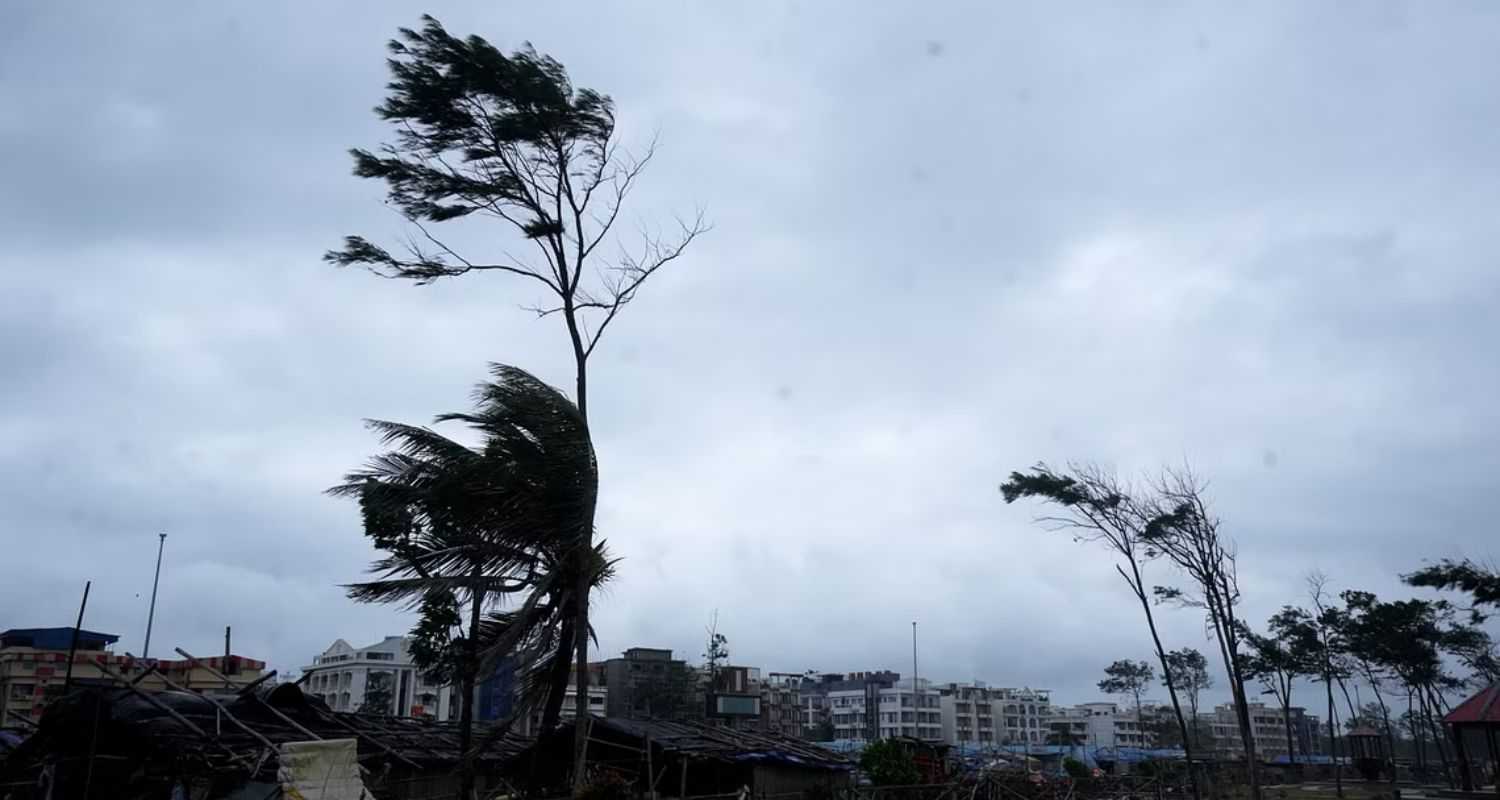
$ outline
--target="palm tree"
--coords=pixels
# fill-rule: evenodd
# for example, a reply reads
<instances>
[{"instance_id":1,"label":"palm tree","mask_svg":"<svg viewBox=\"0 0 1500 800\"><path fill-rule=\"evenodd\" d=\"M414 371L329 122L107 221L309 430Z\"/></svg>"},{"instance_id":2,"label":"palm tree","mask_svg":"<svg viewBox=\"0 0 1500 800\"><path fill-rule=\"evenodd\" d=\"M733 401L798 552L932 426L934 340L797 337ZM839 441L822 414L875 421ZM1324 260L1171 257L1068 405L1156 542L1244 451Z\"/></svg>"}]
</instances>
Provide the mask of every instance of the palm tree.
<instances>
[{"instance_id":1,"label":"palm tree","mask_svg":"<svg viewBox=\"0 0 1500 800\"><path fill-rule=\"evenodd\" d=\"M575 405L555 389L519 368L492 364L493 380L478 385L474 412L440 415L436 422L463 422L481 436L479 447L462 445L428 428L375 420L367 422L389 449L329 492L360 499L366 535L387 554L370 567L376 579L347 586L349 597L361 602L400 603L420 612L413 649L418 665L461 686L460 741L464 754L459 795L467 797L472 789L472 734L474 687L482 668L492 668L505 655L515 655L524 680L521 710L545 701L544 725L555 725L568 678L570 620L579 606L577 586L598 587L612 575L614 565L602 544L591 544L591 513L597 493L597 467L587 427ZM483 614L507 597L525 595L513 611ZM588 564L587 581L579 581L580 564Z\"/></svg>"}]
</instances>

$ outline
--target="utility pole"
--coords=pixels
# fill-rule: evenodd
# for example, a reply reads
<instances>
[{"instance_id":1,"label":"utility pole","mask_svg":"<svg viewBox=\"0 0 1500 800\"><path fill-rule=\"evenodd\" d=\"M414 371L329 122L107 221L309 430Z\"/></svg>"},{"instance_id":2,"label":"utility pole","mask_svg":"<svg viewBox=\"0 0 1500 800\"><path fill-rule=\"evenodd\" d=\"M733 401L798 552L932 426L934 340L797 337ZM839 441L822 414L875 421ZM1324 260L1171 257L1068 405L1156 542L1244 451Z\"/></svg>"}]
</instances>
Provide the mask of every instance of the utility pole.
<instances>
[{"instance_id":1,"label":"utility pole","mask_svg":"<svg viewBox=\"0 0 1500 800\"><path fill-rule=\"evenodd\" d=\"M159 533L159 546L152 592L148 614L148 621L142 651L142 660L149 658L149 648L154 616L154 612L157 596L164 544L166 533Z\"/></svg>"},{"instance_id":2,"label":"utility pole","mask_svg":"<svg viewBox=\"0 0 1500 800\"><path fill-rule=\"evenodd\" d=\"M912 621L913 672L912 676L914 717L914 737L920 739L920 695L918 689L917 633L917 621Z\"/></svg>"}]
</instances>

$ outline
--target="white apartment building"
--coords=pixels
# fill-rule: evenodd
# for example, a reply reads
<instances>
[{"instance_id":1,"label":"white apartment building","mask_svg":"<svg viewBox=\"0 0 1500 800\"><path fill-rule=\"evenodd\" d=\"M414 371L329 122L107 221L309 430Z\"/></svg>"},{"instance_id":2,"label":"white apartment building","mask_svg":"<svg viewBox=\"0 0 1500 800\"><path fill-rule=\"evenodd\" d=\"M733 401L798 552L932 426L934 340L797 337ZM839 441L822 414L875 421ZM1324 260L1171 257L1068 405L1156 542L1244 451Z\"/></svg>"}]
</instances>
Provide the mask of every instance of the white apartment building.
<instances>
[{"instance_id":1,"label":"white apartment building","mask_svg":"<svg viewBox=\"0 0 1500 800\"><path fill-rule=\"evenodd\" d=\"M1286 718L1280 708L1259 703L1250 703L1247 708L1258 758L1268 761L1288 758L1288 750ZM1211 733L1214 747L1220 757L1242 759L1245 753L1233 704L1225 704L1216 707L1212 712L1200 713L1199 720ZM1305 713L1305 709L1293 705L1291 723L1293 744L1296 749L1295 757L1321 753L1323 741L1318 734L1319 718Z\"/></svg>"},{"instance_id":2,"label":"white apartment building","mask_svg":"<svg viewBox=\"0 0 1500 800\"><path fill-rule=\"evenodd\" d=\"M946 743L953 745L973 745L983 747L998 744L995 709L998 692L977 681L971 684L950 683L939 687L943 738Z\"/></svg>"},{"instance_id":3,"label":"white apartment building","mask_svg":"<svg viewBox=\"0 0 1500 800\"><path fill-rule=\"evenodd\" d=\"M1134 709L1121 709L1117 704L1109 702L1093 702L1071 707L1056 707L1047 722L1048 734L1054 743L1106 748L1127 747L1149 747L1153 745L1153 737L1137 717ZM1154 719L1155 709L1144 706L1141 713L1141 720Z\"/></svg>"},{"instance_id":4,"label":"white apartment building","mask_svg":"<svg viewBox=\"0 0 1500 800\"><path fill-rule=\"evenodd\" d=\"M992 712L995 718L996 737L999 744L1045 744L1047 732L1047 720L1052 714L1049 691L1026 688L1000 688L991 690L993 699Z\"/></svg>"},{"instance_id":5,"label":"white apartment building","mask_svg":"<svg viewBox=\"0 0 1500 800\"><path fill-rule=\"evenodd\" d=\"M304 669L301 682L304 692L319 696L335 711L371 711L377 703L381 712L396 716L429 716L439 720L457 719L458 712L457 689L429 683L414 664L408 651L405 636L387 636L380 642L356 649L342 639L336 641Z\"/></svg>"},{"instance_id":6,"label":"white apartment building","mask_svg":"<svg viewBox=\"0 0 1500 800\"><path fill-rule=\"evenodd\" d=\"M903 679L891 687L882 688L837 690L828 692L827 699L836 738L866 740L872 713L878 739L901 736L933 741L943 740L943 730L940 693L925 680L918 680L914 691L912 679ZM874 707L866 704L871 698L875 701Z\"/></svg>"}]
</instances>

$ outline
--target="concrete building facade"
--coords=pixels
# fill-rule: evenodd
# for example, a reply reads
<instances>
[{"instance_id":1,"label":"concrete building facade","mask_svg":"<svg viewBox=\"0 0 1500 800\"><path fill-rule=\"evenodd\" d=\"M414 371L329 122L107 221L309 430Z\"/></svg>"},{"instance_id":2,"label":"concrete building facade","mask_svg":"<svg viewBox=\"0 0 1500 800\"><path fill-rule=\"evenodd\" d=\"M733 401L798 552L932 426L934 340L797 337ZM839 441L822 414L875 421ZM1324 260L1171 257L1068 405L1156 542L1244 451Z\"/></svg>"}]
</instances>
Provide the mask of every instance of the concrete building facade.
<instances>
[{"instance_id":1,"label":"concrete building facade","mask_svg":"<svg viewBox=\"0 0 1500 800\"><path fill-rule=\"evenodd\" d=\"M799 689L799 701L802 711L802 722L805 735L816 736L826 728L832 737L839 738L839 727L834 721L836 714L844 720L844 733L849 732L849 708L847 704L836 710L829 696L835 692L846 698L851 691L867 698L859 707L864 710L865 718L859 721L862 732L860 739L869 740L878 737L878 693L880 689L892 687L902 678L899 673L888 671L825 673L803 679Z\"/></svg>"},{"instance_id":2,"label":"concrete building facade","mask_svg":"<svg viewBox=\"0 0 1500 800\"><path fill-rule=\"evenodd\" d=\"M203 657L190 661L186 659L140 659L111 651L119 636L80 629L72 664L73 686L118 686L105 669L128 678L136 678L136 685L149 690L168 689L168 683L191 691L232 691L261 677L266 663L238 655ZM0 725L14 724L17 717L35 721L48 703L62 695L68 676L68 655L73 639L74 627L11 629L0 633ZM158 671L142 676L148 664L155 664Z\"/></svg>"},{"instance_id":3,"label":"concrete building facade","mask_svg":"<svg viewBox=\"0 0 1500 800\"><path fill-rule=\"evenodd\" d=\"M335 711L360 711L401 716L428 717L442 721L457 719L459 714L458 690L451 686L443 686L429 680L412 661L405 636L388 636L379 642L358 649L340 638L303 669L302 687L307 693L319 696Z\"/></svg>"},{"instance_id":4,"label":"concrete building facade","mask_svg":"<svg viewBox=\"0 0 1500 800\"><path fill-rule=\"evenodd\" d=\"M697 671L682 660L674 659L670 649L636 647L625 651L622 656L603 662L604 685L607 689L606 700L607 716L619 718L702 719L705 711L702 690L698 683Z\"/></svg>"},{"instance_id":5,"label":"concrete building facade","mask_svg":"<svg viewBox=\"0 0 1500 800\"><path fill-rule=\"evenodd\" d=\"M1129 747L1154 747L1154 739L1149 729L1149 720L1154 718L1155 710L1144 707L1138 720L1135 709L1123 709L1111 702L1093 702L1070 707L1054 707L1047 723L1047 739L1056 744L1106 748Z\"/></svg>"},{"instance_id":6,"label":"concrete building facade","mask_svg":"<svg viewBox=\"0 0 1500 800\"><path fill-rule=\"evenodd\" d=\"M1251 702L1248 706L1252 733L1258 758L1266 762L1289 758L1286 718L1280 707ZM1223 704L1206 713L1200 714L1200 719L1211 733L1216 754L1221 758L1244 759L1245 752L1233 704ZM1304 708L1293 706L1291 710L1292 746L1296 748L1294 756L1322 754L1322 740L1316 733L1319 723L1319 717L1307 714Z\"/></svg>"},{"instance_id":7,"label":"concrete building facade","mask_svg":"<svg viewBox=\"0 0 1500 800\"><path fill-rule=\"evenodd\" d=\"M947 744L960 745L990 746L998 744L994 707L999 693L980 682L969 684L950 683L939 687L943 739Z\"/></svg>"},{"instance_id":8,"label":"concrete building facade","mask_svg":"<svg viewBox=\"0 0 1500 800\"><path fill-rule=\"evenodd\" d=\"M1040 744L1045 742L1047 730L1046 722L1052 714L1049 691L1029 688L1001 688L993 690L996 736L999 744Z\"/></svg>"},{"instance_id":9,"label":"concrete building facade","mask_svg":"<svg viewBox=\"0 0 1500 800\"><path fill-rule=\"evenodd\" d=\"M914 687L912 679L903 679L888 687L865 686L861 688L829 691L827 695L835 737L839 739L868 740L873 738L912 737L930 741L942 741L943 733L940 693L924 680L918 680ZM875 720L875 731L872 738L868 719L872 713Z\"/></svg>"}]
</instances>

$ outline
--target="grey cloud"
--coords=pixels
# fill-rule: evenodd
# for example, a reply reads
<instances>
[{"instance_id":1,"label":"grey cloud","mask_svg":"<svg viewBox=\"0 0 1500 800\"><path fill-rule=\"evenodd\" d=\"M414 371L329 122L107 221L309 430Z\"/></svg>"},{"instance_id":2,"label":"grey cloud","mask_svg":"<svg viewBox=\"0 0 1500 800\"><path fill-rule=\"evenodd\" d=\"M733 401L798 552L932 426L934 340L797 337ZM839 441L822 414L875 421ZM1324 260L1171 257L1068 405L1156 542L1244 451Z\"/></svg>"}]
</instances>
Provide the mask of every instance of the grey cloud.
<instances>
[{"instance_id":1,"label":"grey cloud","mask_svg":"<svg viewBox=\"0 0 1500 800\"><path fill-rule=\"evenodd\" d=\"M923 675L1054 687L1065 700L1088 698L1103 663L1150 652L1107 556L1040 531L994 491L1004 473L1039 460L1100 459L1131 473L1188 457L1204 474L1241 549L1250 619L1300 599L1302 573L1319 566L1344 584L1397 592L1396 573L1437 555L1490 555L1483 498L1496 491L1495 251L1496 159L1489 53L1500 15L1481 7L1287 5L1257 10L947 6L917 16L908 9L785 5L665 13L651 5L513 10L455 4L432 9L452 28L512 46L527 38L568 65L578 83L613 93L632 142L660 129L664 145L637 200L643 220L704 205L717 227L694 253L647 289L604 344L594 374L603 489L601 532L627 561L600 614L602 651L661 644L697 656L708 614L718 608L736 659L774 669L909 669L910 620L921 620ZM349 605L338 589L370 560L353 508L318 493L376 449L360 418L420 420L463 405L486 360L516 362L565 387L571 378L559 330L516 309L534 299L526 286L482 278L417 289L322 266L317 256L347 233L399 234L375 187L349 177L345 147L378 143L383 41L416 13L397 4L304 9L288 4L112 9L34 2L14 10L0 52L1 230L11 244L0 258L0 478L15 491L0 508L0 528L25 556L0 587L8 625L68 624L77 597L54 588L96 579L94 622L138 647L156 530L170 531L159 638L210 651L230 623L240 650L294 669L336 637L372 640L410 624L397 610ZM1165 617L1172 644L1201 643L1202 625L1187 611Z\"/></svg>"}]
</instances>

